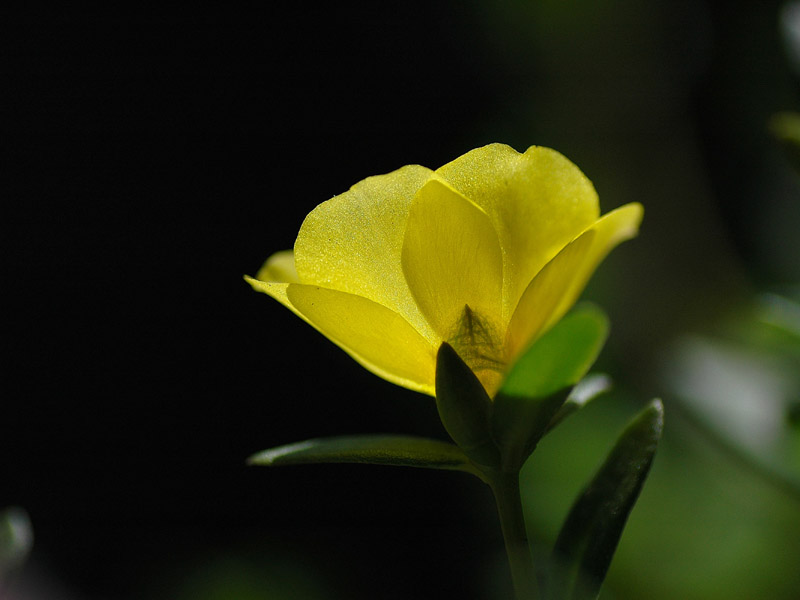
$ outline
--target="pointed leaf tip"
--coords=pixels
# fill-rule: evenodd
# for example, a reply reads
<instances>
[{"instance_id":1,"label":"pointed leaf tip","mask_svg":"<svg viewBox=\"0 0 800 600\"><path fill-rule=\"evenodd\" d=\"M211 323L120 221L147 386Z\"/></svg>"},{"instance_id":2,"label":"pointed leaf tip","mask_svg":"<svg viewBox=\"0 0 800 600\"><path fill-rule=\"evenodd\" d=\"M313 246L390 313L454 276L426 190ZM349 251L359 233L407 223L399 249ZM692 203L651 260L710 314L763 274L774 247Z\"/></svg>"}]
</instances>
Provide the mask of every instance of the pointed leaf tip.
<instances>
[{"instance_id":1,"label":"pointed leaf tip","mask_svg":"<svg viewBox=\"0 0 800 600\"><path fill-rule=\"evenodd\" d=\"M662 401L656 399L649 403L629 424L620 436L605 462L574 504L559 534L553 551L556 569L552 584L554 596L581 600L595 599L609 567L624 527L646 479L659 441L663 432L664 412Z\"/></svg>"},{"instance_id":2,"label":"pointed leaf tip","mask_svg":"<svg viewBox=\"0 0 800 600\"><path fill-rule=\"evenodd\" d=\"M247 459L248 465L267 466L284 466L308 464L351 463L417 467L464 471L482 477L462 451L455 445L442 441L414 436L386 434L372 434L313 439L272 448L255 454Z\"/></svg>"},{"instance_id":3,"label":"pointed leaf tip","mask_svg":"<svg viewBox=\"0 0 800 600\"><path fill-rule=\"evenodd\" d=\"M607 375L598 373L586 376L573 387L567 399L554 416L547 427L547 432L553 429L567 418L567 417L581 409L598 396L610 390L613 384L612 379Z\"/></svg>"},{"instance_id":4,"label":"pointed leaf tip","mask_svg":"<svg viewBox=\"0 0 800 600\"><path fill-rule=\"evenodd\" d=\"M645 410L647 415L655 431L656 429L659 437L663 431L664 421L664 408L662 400L657 398L657 399L652 400Z\"/></svg>"},{"instance_id":5,"label":"pointed leaf tip","mask_svg":"<svg viewBox=\"0 0 800 600\"><path fill-rule=\"evenodd\" d=\"M499 449L492 438L490 428L490 417L492 409L492 401L478 378L450 345L445 342L440 346L437 356L435 388L437 409L443 425L448 433L465 454L480 465L495 466L500 462Z\"/></svg>"}]
</instances>

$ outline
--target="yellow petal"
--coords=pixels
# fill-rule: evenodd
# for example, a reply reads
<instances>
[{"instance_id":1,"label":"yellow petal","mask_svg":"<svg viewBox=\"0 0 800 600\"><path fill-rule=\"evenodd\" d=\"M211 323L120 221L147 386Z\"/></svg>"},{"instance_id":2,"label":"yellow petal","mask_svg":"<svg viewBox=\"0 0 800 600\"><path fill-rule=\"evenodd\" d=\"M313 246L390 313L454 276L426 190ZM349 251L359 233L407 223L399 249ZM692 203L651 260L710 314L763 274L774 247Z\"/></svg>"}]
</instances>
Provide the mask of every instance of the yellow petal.
<instances>
[{"instance_id":1,"label":"yellow petal","mask_svg":"<svg viewBox=\"0 0 800 600\"><path fill-rule=\"evenodd\" d=\"M408 285L424 316L443 341L455 335L467 307L469 320L474 316L481 320L481 327L501 326L502 260L497 236L486 214L478 207L443 182L432 178L417 194L409 211L402 253L402 267Z\"/></svg>"},{"instance_id":2,"label":"yellow petal","mask_svg":"<svg viewBox=\"0 0 800 600\"><path fill-rule=\"evenodd\" d=\"M283 250L275 253L268 258L258 272L256 278L246 276L244 277L254 290L269 295L303 318L291 304L287 297L286 290L289 283L293 283L298 281L296 270L294 264L294 256L292 250Z\"/></svg>"},{"instance_id":3,"label":"yellow petal","mask_svg":"<svg viewBox=\"0 0 800 600\"><path fill-rule=\"evenodd\" d=\"M350 190L319 205L306 218L295 242L295 261L300 282L346 292L367 298L385 306L399 314L431 341L434 336L410 294L401 269L401 252L408 211L414 195L433 173L427 168L411 165L388 174L368 178L353 186Z\"/></svg>"},{"instance_id":4,"label":"yellow petal","mask_svg":"<svg viewBox=\"0 0 800 600\"><path fill-rule=\"evenodd\" d=\"M268 295L278 301L304 320L308 321L292 304L288 298L287 293L287 289L290 283L284 282L264 281L247 276L243 277L251 286L254 290Z\"/></svg>"},{"instance_id":5,"label":"yellow petal","mask_svg":"<svg viewBox=\"0 0 800 600\"><path fill-rule=\"evenodd\" d=\"M560 319L577 300L592 274L611 249L623 241L636 236L643 213L643 207L637 203L631 203L606 214L568 245L543 268L530 283L522 296L510 322L506 338L506 345L512 358Z\"/></svg>"},{"instance_id":6,"label":"yellow petal","mask_svg":"<svg viewBox=\"0 0 800 600\"><path fill-rule=\"evenodd\" d=\"M549 260L587 227L597 220L599 213L597 195L591 183L575 165L558 152L544 147L531 147L522 155L507 145L493 144L469 152L435 171L456 189L485 210L497 231L503 253L504 271L503 310L505 322L510 317L527 285Z\"/></svg>"},{"instance_id":7,"label":"yellow petal","mask_svg":"<svg viewBox=\"0 0 800 600\"><path fill-rule=\"evenodd\" d=\"M434 395L435 361L435 348L398 314L383 306L366 298L343 292L310 285L290 284L287 289L287 297L292 307L313 326L370 371L395 384L430 395Z\"/></svg>"},{"instance_id":8,"label":"yellow petal","mask_svg":"<svg viewBox=\"0 0 800 600\"><path fill-rule=\"evenodd\" d=\"M285 282L290 283L299 281L294 261L294 254L292 250L283 250L275 253L271 256L267 260L256 275L256 279L267 282Z\"/></svg>"}]
</instances>

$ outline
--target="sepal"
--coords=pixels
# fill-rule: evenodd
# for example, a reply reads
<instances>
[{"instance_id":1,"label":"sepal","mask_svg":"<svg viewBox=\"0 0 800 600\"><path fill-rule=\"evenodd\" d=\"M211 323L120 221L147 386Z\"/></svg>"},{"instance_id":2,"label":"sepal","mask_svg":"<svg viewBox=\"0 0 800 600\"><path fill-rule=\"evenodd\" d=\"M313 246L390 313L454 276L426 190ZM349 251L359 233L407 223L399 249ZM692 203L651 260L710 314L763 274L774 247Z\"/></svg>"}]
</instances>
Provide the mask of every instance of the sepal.
<instances>
[{"instance_id":1,"label":"sepal","mask_svg":"<svg viewBox=\"0 0 800 600\"><path fill-rule=\"evenodd\" d=\"M449 344L444 343L440 346L437 356L435 385L436 389L436 402L441 422L452 439L470 459L483 466L496 467L500 465L500 452L491 435L490 422L492 410L492 401L477 377Z\"/></svg>"}]
</instances>

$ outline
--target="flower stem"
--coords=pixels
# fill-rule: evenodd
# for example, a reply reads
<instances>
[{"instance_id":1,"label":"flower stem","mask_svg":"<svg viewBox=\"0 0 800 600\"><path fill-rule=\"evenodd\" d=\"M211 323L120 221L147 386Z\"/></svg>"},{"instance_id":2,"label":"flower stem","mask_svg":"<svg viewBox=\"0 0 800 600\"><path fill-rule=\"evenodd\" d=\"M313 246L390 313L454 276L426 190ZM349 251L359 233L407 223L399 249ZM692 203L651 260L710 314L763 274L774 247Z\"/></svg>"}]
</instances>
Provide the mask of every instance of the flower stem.
<instances>
[{"instance_id":1,"label":"flower stem","mask_svg":"<svg viewBox=\"0 0 800 600\"><path fill-rule=\"evenodd\" d=\"M539 596L534 568L523 515L519 484L519 472L496 471L488 475L489 484L494 494L509 562L516 600L535 600Z\"/></svg>"}]
</instances>

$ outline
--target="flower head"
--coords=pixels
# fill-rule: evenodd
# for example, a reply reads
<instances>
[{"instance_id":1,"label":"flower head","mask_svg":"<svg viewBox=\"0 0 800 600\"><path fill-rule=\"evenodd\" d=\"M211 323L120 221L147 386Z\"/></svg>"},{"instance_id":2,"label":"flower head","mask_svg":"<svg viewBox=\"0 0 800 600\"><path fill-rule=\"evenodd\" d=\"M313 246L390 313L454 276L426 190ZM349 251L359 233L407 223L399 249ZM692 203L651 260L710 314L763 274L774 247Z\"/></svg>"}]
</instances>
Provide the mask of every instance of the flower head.
<instances>
[{"instance_id":1,"label":"flower head","mask_svg":"<svg viewBox=\"0 0 800 600\"><path fill-rule=\"evenodd\" d=\"M268 259L255 278L246 278L253 288L275 298L347 352L370 371L398 385L433 395L437 348L447 341L476 374L492 397L517 356L562 317L575 302L599 263L615 245L636 235L644 211L638 202L626 205L601 217L595 188L573 163L554 150L534 146L521 154L499 143L471 151L434 171L415 165L366 179L315 208L304 220L292 251L278 252Z\"/></svg>"}]
</instances>

